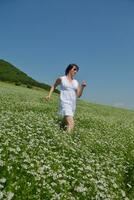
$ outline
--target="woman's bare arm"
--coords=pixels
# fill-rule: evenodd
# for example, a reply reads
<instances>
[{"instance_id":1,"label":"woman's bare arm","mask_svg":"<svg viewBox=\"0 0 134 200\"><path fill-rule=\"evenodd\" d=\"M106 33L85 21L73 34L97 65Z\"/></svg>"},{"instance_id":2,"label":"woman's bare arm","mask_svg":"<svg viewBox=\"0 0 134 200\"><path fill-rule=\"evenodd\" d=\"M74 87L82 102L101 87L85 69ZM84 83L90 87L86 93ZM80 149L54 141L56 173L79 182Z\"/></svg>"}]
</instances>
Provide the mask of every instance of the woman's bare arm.
<instances>
[{"instance_id":1,"label":"woman's bare arm","mask_svg":"<svg viewBox=\"0 0 134 200\"><path fill-rule=\"evenodd\" d=\"M61 84L61 78L58 78L52 86L51 86L48 96L45 97L46 100L49 100L50 99L53 92L56 88L57 86Z\"/></svg>"},{"instance_id":2,"label":"woman's bare arm","mask_svg":"<svg viewBox=\"0 0 134 200\"><path fill-rule=\"evenodd\" d=\"M81 97L84 89L86 86L86 82L84 80L80 86L79 84L77 91L76 90L77 96L77 97Z\"/></svg>"}]
</instances>

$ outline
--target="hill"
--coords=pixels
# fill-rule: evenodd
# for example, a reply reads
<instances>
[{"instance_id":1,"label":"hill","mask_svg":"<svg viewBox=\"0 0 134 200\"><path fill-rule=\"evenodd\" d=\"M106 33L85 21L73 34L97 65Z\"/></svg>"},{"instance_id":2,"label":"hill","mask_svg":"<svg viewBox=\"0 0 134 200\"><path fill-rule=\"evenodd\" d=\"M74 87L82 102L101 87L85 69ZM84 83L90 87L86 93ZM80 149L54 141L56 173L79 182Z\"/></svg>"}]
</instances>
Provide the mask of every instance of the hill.
<instances>
[{"instance_id":1,"label":"hill","mask_svg":"<svg viewBox=\"0 0 134 200\"><path fill-rule=\"evenodd\" d=\"M45 91L39 90L30 90L25 87L17 87L11 84L0 82L0 169L0 198L5 199L22 200L31 199L39 200L43 199L84 200L94 199L113 200L130 200L134 199L134 112L131 111L93 104L79 100L77 103L77 108L75 118L75 129L72 134L68 134L60 127L61 119L57 116L58 102L58 95L54 93L51 102L43 101L42 97L44 96Z\"/></svg>"},{"instance_id":2,"label":"hill","mask_svg":"<svg viewBox=\"0 0 134 200\"><path fill-rule=\"evenodd\" d=\"M28 86L27 87L31 88L33 86L39 87L44 89L49 91L50 87L48 84L40 83L27 75L27 74L23 72L16 67L10 63L4 60L0 60L0 79L1 81L10 82L14 83L19 86L19 85L23 84ZM55 92L59 93L58 89L57 91L56 89Z\"/></svg>"}]
</instances>

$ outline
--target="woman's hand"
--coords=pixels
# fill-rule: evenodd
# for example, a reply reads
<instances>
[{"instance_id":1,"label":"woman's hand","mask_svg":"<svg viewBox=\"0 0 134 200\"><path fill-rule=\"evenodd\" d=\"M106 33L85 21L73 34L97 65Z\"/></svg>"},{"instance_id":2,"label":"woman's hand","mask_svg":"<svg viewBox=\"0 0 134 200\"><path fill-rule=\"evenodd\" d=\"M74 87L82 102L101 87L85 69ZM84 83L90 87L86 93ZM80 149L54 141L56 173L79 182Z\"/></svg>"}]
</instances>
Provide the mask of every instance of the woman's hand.
<instances>
[{"instance_id":1,"label":"woman's hand","mask_svg":"<svg viewBox=\"0 0 134 200\"><path fill-rule=\"evenodd\" d=\"M49 95L43 98L46 100L49 101L50 100L50 96Z\"/></svg>"},{"instance_id":2,"label":"woman's hand","mask_svg":"<svg viewBox=\"0 0 134 200\"><path fill-rule=\"evenodd\" d=\"M83 80L81 85L83 88L86 87L86 82L84 81Z\"/></svg>"}]
</instances>

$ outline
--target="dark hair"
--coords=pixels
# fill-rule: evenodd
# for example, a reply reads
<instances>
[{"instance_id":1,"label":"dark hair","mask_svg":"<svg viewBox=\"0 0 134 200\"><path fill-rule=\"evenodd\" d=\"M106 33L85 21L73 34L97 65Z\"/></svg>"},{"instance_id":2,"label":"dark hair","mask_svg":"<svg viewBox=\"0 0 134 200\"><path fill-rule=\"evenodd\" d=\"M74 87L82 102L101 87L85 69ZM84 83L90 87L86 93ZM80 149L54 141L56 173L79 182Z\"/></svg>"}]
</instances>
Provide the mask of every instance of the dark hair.
<instances>
[{"instance_id":1,"label":"dark hair","mask_svg":"<svg viewBox=\"0 0 134 200\"><path fill-rule=\"evenodd\" d=\"M76 67L77 71L79 71L79 69L78 65L74 64L69 64L66 69L65 71L65 75L67 75L72 68L75 67Z\"/></svg>"}]
</instances>

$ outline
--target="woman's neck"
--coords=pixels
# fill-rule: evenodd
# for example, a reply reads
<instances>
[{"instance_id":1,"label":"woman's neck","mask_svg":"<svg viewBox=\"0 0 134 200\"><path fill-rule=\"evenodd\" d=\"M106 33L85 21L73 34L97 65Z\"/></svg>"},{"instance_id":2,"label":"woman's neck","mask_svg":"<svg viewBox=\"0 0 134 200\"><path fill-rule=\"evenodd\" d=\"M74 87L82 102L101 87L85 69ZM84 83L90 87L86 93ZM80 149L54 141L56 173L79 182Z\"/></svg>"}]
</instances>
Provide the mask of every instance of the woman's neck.
<instances>
[{"instance_id":1,"label":"woman's neck","mask_svg":"<svg viewBox=\"0 0 134 200\"><path fill-rule=\"evenodd\" d=\"M67 74L67 78L70 80L73 80L73 76L71 74Z\"/></svg>"}]
</instances>

